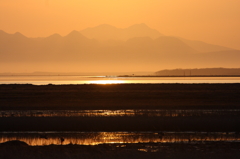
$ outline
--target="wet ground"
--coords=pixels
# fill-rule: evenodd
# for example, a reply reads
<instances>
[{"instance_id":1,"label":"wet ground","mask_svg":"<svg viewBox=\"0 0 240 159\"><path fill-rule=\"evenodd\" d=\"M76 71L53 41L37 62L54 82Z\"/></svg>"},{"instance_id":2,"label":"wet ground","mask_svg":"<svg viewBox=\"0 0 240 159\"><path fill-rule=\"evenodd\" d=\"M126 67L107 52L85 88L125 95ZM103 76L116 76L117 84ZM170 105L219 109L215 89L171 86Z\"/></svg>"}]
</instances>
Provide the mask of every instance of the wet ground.
<instances>
[{"instance_id":1,"label":"wet ground","mask_svg":"<svg viewBox=\"0 0 240 159\"><path fill-rule=\"evenodd\" d=\"M0 109L3 110L75 110L104 110L151 109L229 109L239 109L240 97L240 84L126 84L104 85L46 85L38 86L28 84L30 85L0 85Z\"/></svg>"},{"instance_id":2,"label":"wet ground","mask_svg":"<svg viewBox=\"0 0 240 159\"><path fill-rule=\"evenodd\" d=\"M54 144L55 145L66 145L70 144L79 145L92 145L107 144L116 143L120 144L126 143L124 144L133 143L194 143L217 142L240 142L240 134L235 132L165 132L106 132L68 132L64 131L60 132L56 131L50 132L4 132L0 133L0 143L16 140L22 141L32 146L45 146Z\"/></svg>"},{"instance_id":3,"label":"wet ground","mask_svg":"<svg viewBox=\"0 0 240 159\"><path fill-rule=\"evenodd\" d=\"M240 84L120 84L118 85L47 85L43 86L27 85L0 85L0 158L100 158L221 158L240 158L240 126Z\"/></svg>"},{"instance_id":4,"label":"wet ground","mask_svg":"<svg viewBox=\"0 0 240 159\"><path fill-rule=\"evenodd\" d=\"M92 159L99 158L110 159L114 158L129 159L135 158L140 159L152 159L156 158L171 159L221 159L236 159L240 158L240 143L216 142L192 143L154 143L122 144L106 144L89 146L83 145L72 145L72 144L61 146L63 145L37 146L28 146L25 142L13 141L4 144L0 144L0 158L10 158L29 159L34 158L39 159L43 158L48 159L56 158L61 159L69 158L70 159L80 158L87 159Z\"/></svg>"}]
</instances>

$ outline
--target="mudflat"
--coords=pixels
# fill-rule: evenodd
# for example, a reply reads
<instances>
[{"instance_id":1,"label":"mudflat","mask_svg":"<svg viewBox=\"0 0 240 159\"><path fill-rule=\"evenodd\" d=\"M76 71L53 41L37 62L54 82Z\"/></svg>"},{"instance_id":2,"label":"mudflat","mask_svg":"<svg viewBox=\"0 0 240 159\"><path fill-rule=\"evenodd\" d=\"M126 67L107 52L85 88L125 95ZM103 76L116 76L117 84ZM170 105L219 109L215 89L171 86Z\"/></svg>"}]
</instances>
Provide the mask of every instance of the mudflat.
<instances>
[{"instance_id":1,"label":"mudflat","mask_svg":"<svg viewBox=\"0 0 240 159\"><path fill-rule=\"evenodd\" d=\"M196 114L192 116L152 116L138 115L133 117L129 116L97 117L41 117L18 117L14 116L2 117L0 121L1 126L0 131L109 131L107 132L116 131L184 131L233 132L240 132L240 125L239 111L233 111L240 108L240 84L115 84L113 85L44 85L40 86L32 85L0 85L0 109L5 110L92 110L113 109L117 110L122 109L131 109L135 110L144 109L150 109L154 110L158 109L173 110L198 110L202 111L210 109L212 112L221 110L221 113L213 113L202 115Z\"/></svg>"},{"instance_id":2,"label":"mudflat","mask_svg":"<svg viewBox=\"0 0 240 159\"><path fill-rule=\"evenodd\" d=\"M11 110L60 110L124 110L128 109L137 110L143 109L153 111L158 109L170 111L175 110L198 110L203 112L207 110L211 110L209 114L203 113L190 115L170 116L150 116L146 115L126 116L99 116L39 117L18 117L14 115L6 116L2 115L0 122L0 132L15 131L73 131L96 132L109 132L120 131L134 132L142 131L162 133L162 131L185 132L189 131L196 132L209 132L205 134L211 134L211 132L223 132L227 135L234 134L237 140L240 130L240 110L240 84L125 84L103 85L43 85L39 86L28 84L12 84L10 85L0 85L0 109L11 112ZM91 145L76 145L72 144L66 145L31 146L21 141L10 141L0 144L0 158L101 158L166 158L170 159L181 158L205 158L234 159L240 157L240 146L239 142L224 142L220 141L212 142L204 141L198 142L190 140L187 142L165 143L122 143Z\"/></svg>"},{"instance_id":3,"label":"mudflat","mask_svg":"<svg viewBox=\"0 0 240 159\"><path fill-rule=\"evenodd\" d=\"M236 109L240 108L240 84L124 84L102 85L95 85L91 84L81 85L42 85L40 86L28 84L12 84L8 85L0 85L0 110L45 110L43 109L51 110L69 110L73 109L77 110L86 109L88 110L93 109Z\"/></svg>"},{"instance_id":4,"label":"mudflat","mask_svg":"<svg viewBox=\"0 0 240 159\"><path fill-rule=\"evenodd\" d=\"M107 159L115 158L122 159L130 159L134 158L143 159L155 158L172 159L209 159L238 159L240 156L240 143L225 143L217 142L195 143L151 143L145 144L141 143L135 144L107 144L90 146L82 145L71 145L73 144L65 145L35 146L28 146L26 143L18 141L12 141L6 143L0 144L0 158L11 158L26 159L30 159L34 158L39 159L43 158L48 159L56 158L61 159L69 158L70 159L80 158L87 159L93 159L97 158L102 159L102 158Z\"/></svg>"}]
</instances>

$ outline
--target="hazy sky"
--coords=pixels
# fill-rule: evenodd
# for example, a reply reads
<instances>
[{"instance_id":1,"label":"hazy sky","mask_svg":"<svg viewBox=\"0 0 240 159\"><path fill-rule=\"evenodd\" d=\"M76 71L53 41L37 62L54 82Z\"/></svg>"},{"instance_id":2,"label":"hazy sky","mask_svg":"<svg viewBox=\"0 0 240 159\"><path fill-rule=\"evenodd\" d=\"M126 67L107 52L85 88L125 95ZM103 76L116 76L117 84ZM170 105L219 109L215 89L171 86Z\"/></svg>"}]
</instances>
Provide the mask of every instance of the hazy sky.
<instances>
[{"instance_id":1,"label":"hazy sky","mask_svg":"<svg viewBox=\"0 0 240 159\"><path fill-rule=\"evenodd\" d=\"M66 35L73 30L81 30L89 27L93 27L102 24L109 24L120 28L124 28L139 23L145 23L150 27L156 29L163 34L178 36L194 40L201 40L206 42L230 47L240 49L240 0L68 0L0 0L0 29L10 33L20 32L29 37L39 37L48 36L54 33L58 33L62 35Z\"/></svg>"}]
</instances>

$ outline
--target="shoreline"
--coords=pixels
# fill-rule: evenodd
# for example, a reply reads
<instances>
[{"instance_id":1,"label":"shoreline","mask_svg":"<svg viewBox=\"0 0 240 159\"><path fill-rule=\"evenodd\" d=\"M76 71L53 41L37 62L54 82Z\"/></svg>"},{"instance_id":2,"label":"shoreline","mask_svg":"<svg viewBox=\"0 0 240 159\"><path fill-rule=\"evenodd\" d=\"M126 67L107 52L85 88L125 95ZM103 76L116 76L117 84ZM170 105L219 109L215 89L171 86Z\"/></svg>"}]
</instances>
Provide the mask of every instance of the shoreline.
<instances>
[{"instance_id":1,"label":"shoreline","mask_svg":"<svg viewBox=\"0 0 240 159\"><path fill-rule=\"evenodd\" d=\"M155 77L240 77L240 75L120 75L115 77L130 77L128 78L134 77L132 78L137 77L150 77L148 78Z\"/></svg>"},{"instance_id":2,"label":"shoreline","mask_svg":"<svg viewBox=\"0 0 240 159\"><path fill-rule=\"evenodd\" d=\"M240 75L157 75L153 74L145 75L102 75L104 74L98 75L93 75L89 74L85 75L79 74L68 74L70 75L66 74L0 74L0 78L2 75L2 77L7 76L34 76L32 77L37 76L84 76L97 77L95 78L100 77L107 77L105 78L112 77L116 77L114 78L123 77L127 77L131 78L138 77L150 77L148 78L155 77L240 77Z\"/></svg>"}]
</instances>

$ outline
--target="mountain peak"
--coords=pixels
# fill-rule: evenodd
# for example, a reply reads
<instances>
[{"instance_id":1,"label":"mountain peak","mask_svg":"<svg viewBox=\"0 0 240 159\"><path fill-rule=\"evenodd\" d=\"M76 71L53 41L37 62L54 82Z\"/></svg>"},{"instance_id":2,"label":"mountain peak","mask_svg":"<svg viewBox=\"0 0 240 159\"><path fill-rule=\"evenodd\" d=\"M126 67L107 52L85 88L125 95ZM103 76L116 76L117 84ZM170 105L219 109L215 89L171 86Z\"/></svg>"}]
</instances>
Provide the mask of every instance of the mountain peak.
<instances>
[{"instance_id":1,"label":"mountain peak","mask_svg":"<svg viewBox=\"0 0 240 159\"><path fill-rule=\"evenodd\" d=\"M56 34L53 34L45 38L46 39L51 39L56 40L61 38L63 37L59 34L55 33Z\"/></svg>"},{"instance_id":2,"label":"mountain peak","mask_svg":"<svg viewBox=\"0 0 240 159\"><path fill-rule=\"evenodd\" d=\"M132 38L137 37L149 37L153 39L155 39L159 37L160 36L164 36L161 34L156 30L149 27L144 23L139 23L141 24L137 24L130 26L131 27L121 29L108 24L103 24L92 28L88 28L81 31L82 34L87 37L91 39L96 39L104 41L111 40L120 40L125 41Z\"/></svg>"},{"instance_id":3,"label":"mountain peak","mask_svg":"<svg viewBox=\"0 0 240 159\"><path fill-rule=\"evenodd\" d=\"M22 34L19 32L17 32L13 34L15 37L22 38L28 38L26 37Z\"/></svg>"},{"instance_id":4,"label":"mountain peak","mask_svg":"<svg viewBox=\"0 0 240 159\"><path fill-rule=\"evenodd\" d=\"M66 36L71 35L79 35L80 33L78 31L74 30L72 31Z\"/></svg>"},{"instance_id":5,"label":"mountain peak","mask_svg":"<svg viewBox=\"0 0 240 159\"><path fill-rule=\"evenodd\" d=\"M152 29L144 23L139 23L141 24L136 24L129 27L125 29L127 33L128 34L132 36L133 37L148 37L146 36L153 38L151 39L155 39L161 36L165 36L157 31L158 30Z\"/></svg>"},{"instance_id":6,"label":"mountain peak","mask_svg":"<svg viewBox=\"0 0 240 159\"><path fill-rule=\"evenodd\" d=\"M64 37L64 39L72 41L84 41L89 39L77 31L75 30L73 30L73 31L69 33L69 34Z\"/></svg>"},{"instance_id":7,"label":"mountain peak","mask_svg":"<svg viewBox=\"0 0 240 159\"><path fill-rule=\"evenodd\" d=\"M102 24L100 25L99 25L95 27L88 28L81 31L82 34L85 35L83 34L88 34L90 32L94 32L94 34L99 33L99 34L107 32L115 32L119 29L111 25L107 24Z\"/></svg>"},{"instance_id":8,"label":"mountain peak","mask_svg":"<svg viewBox=\"0 0 240 159\"><path fill-rule=\"evenodd\" d=\"M135 24L129 27L129 28L132 27L138 27L145 28L149 28L149 26L144 23L139 23L141 24Z\"/></svg>"},{"instance_id":9,"label":"mountain peak","mask_svg":"<svg viewBox=\"0 0 240 159\"><path fill-rule=\"evenodd\" d=\"M64 37L67 38L74 38L77 39L75 38L79 39L79 38L83 39L87 39L87 38L77 31L75 30L73 30L73 31L69 33L69 34Z\"/></svg>"},{"instance_id":10,"label":"mountain peak","mask_svg":"<svg viewBox=\"0 0 240 159\"><path fill-rule=\"evenodd\" d=\"M50 36L57 37L62 37L60 34L56 33L54 34L53 34Z\"/></svg>"}]
</instances>

